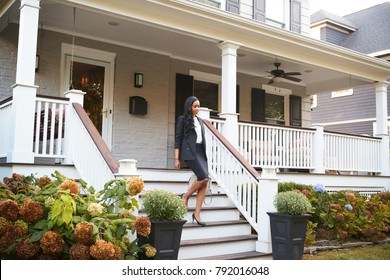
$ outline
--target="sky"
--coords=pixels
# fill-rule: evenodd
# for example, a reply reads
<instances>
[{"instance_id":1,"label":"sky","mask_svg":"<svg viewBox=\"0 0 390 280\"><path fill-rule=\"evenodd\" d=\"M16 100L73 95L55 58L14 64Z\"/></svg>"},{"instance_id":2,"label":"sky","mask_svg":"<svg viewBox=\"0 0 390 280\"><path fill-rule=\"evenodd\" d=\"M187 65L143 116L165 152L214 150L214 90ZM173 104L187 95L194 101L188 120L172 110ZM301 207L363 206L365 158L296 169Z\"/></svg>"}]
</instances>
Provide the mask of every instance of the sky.
<instances>
[{"instance_id":1,"label":"sky","mask_svg":"<svg viewBox=\"0 0 390 280\"><path fill-rule=\"evenodd\" d=\"M325 10L339 16L343 16L373 6L386 2L386 0L311 0L310 5L310 14L314 13L321 9Z\"/></svg>"}]
</instances>

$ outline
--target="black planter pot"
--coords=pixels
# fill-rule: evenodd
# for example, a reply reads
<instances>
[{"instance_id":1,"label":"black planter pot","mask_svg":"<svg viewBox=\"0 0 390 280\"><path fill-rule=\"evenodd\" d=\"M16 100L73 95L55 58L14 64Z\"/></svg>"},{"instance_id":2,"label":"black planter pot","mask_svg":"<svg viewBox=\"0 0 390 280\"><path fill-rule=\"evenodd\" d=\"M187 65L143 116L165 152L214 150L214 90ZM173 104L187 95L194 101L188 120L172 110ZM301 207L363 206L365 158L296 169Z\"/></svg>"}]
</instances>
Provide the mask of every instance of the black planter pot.
<instances>
[{"instance_id":1,"label":"black planter pot","mask_svg":"<svg viewBox=\"0 0 390 280\"><path fill-rule=\"evenodd\" d=\"M306 234L307 222L310 215L289 215L281 214L277 213L267 212L270 218L271 233L272 243L272 254L274 260L301 260L303 256L304 246Z\"/></svg>"},{"instance_id":2,"label":"black planter pot","mask_svg":"<svg viewBox=\"0 0 390 280\"><path fill-rule=\"evenodd\" d=\"M156 248L156 254L154 258L156 260L177 260L181 239L182 230L183 226L186 222L186 220L172 221L159 221L151 220L151 232L148 238L139 236L139 244L141 245L146 243L150 243L154 247Z\"/></svg>"}]
</instances>

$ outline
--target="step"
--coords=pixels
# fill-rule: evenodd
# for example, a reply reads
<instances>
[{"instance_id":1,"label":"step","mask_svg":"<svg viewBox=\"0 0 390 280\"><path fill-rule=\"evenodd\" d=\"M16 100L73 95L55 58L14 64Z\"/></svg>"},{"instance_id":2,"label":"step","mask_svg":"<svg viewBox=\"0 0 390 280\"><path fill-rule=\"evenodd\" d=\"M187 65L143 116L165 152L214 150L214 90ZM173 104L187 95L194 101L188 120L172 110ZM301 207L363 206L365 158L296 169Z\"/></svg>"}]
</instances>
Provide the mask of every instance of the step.
<instances>
[{"instance_id":1,"label":"step","mask_svg":"<svg viewBox=\"0 0 390 280\"><path fill-rule=\"evenodd\" d=\"M201 215L202 221L206 222L217 221L238 220L240 219L240 213L237 209L237 208L229 206L216 206L218 207L203 206L202 208ZM191 207L189 207L187 212L184 218L185 219L189 222L192 222L192 215L195 208Z\"/></svg>"},{"instance_id":2,"label":"step","mask_svg":"<svg viewBox=\"0 0 390 280\"><path fill-rule=\"evenodd\" d=\"M187 240L203 238L219 238L238 235L246 235L251 234L251 226L244 220L232 220L222 221L208 222L206 227L200 226L190 220L185 224L183 228L181 240Z\"/></svg>"},{"instance_id":3,"label":"step","mask_svg":"<svg viewBox=\"0 0 390 280\"><path fill-rule=\"evenodd\" d=\"M254 251L250 251L252 252L247 252L231 254L219 255L193 259L196 260L272 260L272 254L267 254ZM190 260L192 259L188 259L186 260Z\"/></svg>"},{"instance_id":4,"label":"step","mask_svg":"<svg viewBox=\"0 0 390 280\"><path fill-rule=\"evenodd\" d=\"M188 180L178 180L180 179L172 180L149 180L143 179L144 181L144 188L145 190L162 189L170 191L177 194L181 194L187 191L189 187L189 184ZM224 193L222 189L214 182L213 181L210 187L213 194Z\"/></svg>"},{"instance_id":5,"label":"step","mask_svg":"<svg viewBox=\"0 0 390 280\"><path fill-rule=\"evenodd\" d=\"M203 206L210 206L214 207L225 206L234 207L234 203L224 194L212 193L211 195L207 195L204 200ZM188 207L193 208L195 207L196 203L196 194L193 194L188 201Z\"/></svg>"},{"instance_id":6,"label":"step","mask_svg":"<svg viewBox=\"0 0 390 280\"><path fill-rule=\"evenodd\" d=\"M219 255L231 254L256 251L255 250L257 238L257 235L252 234L248 235L243 235L226 237L218 238L196 239L188 240L182 240L180 246L178 259L194 259Z\"/></svg>"}]
</instances>

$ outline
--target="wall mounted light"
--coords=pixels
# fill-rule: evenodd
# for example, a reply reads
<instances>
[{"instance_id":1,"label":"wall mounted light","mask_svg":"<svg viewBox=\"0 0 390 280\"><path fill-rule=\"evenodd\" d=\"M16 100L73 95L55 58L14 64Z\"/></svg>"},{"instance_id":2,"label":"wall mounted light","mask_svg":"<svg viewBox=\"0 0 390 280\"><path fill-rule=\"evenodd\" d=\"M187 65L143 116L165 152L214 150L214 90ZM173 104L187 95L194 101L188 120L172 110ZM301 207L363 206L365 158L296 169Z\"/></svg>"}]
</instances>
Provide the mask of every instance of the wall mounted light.
<instances>
[{"instance_id":1,"label":"wall mounted light","mask_svg":"<svg viewBox=\"0 0 390 280\"><path fill-rule=\"evenodd\" d=\"M39 70L39 62L40 56L38 55L36 55L35 68L35 72L38 72Z\"/></svg>"},{"instance_id":2,"label":"wall mounted light","mask_svg":"<svg viewBox=\"0 0 390 280\"><path fill-rule=\"evenodd\" d=\"M143 86L143 74L141 73L136 73L138 72L134 73L134 87L138 88L142 88Z\"/></svg>"}]
</instances>

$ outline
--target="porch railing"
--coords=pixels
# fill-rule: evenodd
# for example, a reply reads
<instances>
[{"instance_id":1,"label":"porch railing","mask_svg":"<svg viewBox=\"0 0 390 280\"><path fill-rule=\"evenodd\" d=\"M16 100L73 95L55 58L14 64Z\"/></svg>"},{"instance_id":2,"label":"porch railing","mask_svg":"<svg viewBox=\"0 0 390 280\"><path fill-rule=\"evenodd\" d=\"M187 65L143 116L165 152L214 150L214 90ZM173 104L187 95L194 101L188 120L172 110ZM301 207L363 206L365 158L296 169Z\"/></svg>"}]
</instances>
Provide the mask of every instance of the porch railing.
<instances>
[{"instance_id":1,"label":"porch railing","mask_svg":"<svg viewBox=\"0 0 390 280\"><path fill-rule=\"evenodd\" d=\"M65 163L74 164L81 178L93 186L98 190L103 187L106 182L115 178L114 174L118 172L119 167L118 163L114 158L98 132L82 107L79 103L71 103L72 99L37 95L36 100L33 140L33 151L35 158L52 158L57 163ZM11 144L12 137L8 133L14 122L12 119L12 97L0 102L0 157L7 158L7 153L12 149Z\"/></svg>"},{"instance_id":2,"label":"porch railing","mask_svg":"<svg viewBox=\"0 0 390 280\"><path fill-rule=\"evenodd\" d=\"M324 163L325 169L332 170L354 171L375 172L380 172L380 138L351 135L329 132L324 132Z\"/></svg>"},{"instance_id":3,"label":"porch railing","mask_svg":"<svg viewBox=\"0 0 390 280\"><path fill-rule=\"evenodd\" d=\"M203 120L207 128L205 133L207 144L207 151L209 167L209 172L211 176L226 193L241 213L257 232L259 229L259 217L258 210L260 198L259 187L259 174L242 156L222 135L208 120Z\"/></svg>"},{"instance_id":4,"label":"porch railing","mask_svg":"<svg viewBox=\"0 0 390 280\"><path fill-rule=\"evenodd\" d=\"M69 98L64 98L44 96L37 95L36 99L36 103L34 133L33 139L34 139L33 151L36 157L54 158L59 159L64 159L65 157L63 145L64 145L65 128L65 112L69 102Z\"/></svg>"},{"instance_id":5,"label":"porch railing","mask_svg":"<svg viewBox=\"0 0 390 280\"><path fill-rule=\"evenodd\" d=\"M12 120L12 97L0 102L0 158L4 158L7 157L7 152L10 151L11 147L11 138L9 134L10 130L11 132L11 127L13 123Z\"/></svg>"},{"instance_id":6,"label":"porch railing","mask_svg":"<svg viewBox=\"0 0 390 280\"><path fill-rule=\"evenodd\" d=\"M358 172L380 172L380 138L346 134L331 132L323 132L323 130L305 128L287 127L253 123L239 122L238 146L240 151L246 160L254 167L271 167L282 168L303 169L312 170L320 167L314 165L317 157L321 159L320 164L324 170L351 171Z\"/></svg>"},{"instance_id":7,"label":"porch railing","mask_svg":"<svg viewBox=\"0 0 390 280\"><path fill-rule=\"evenodd\" d=\"M238 126L239 131L238 144L240 151L249 162L255 167L267 167L271 166L281 168L290 168L313 169L313 146L314 130L310 129L284 127L250 123L240 122Z\"/></svg>"}]
</instances>

